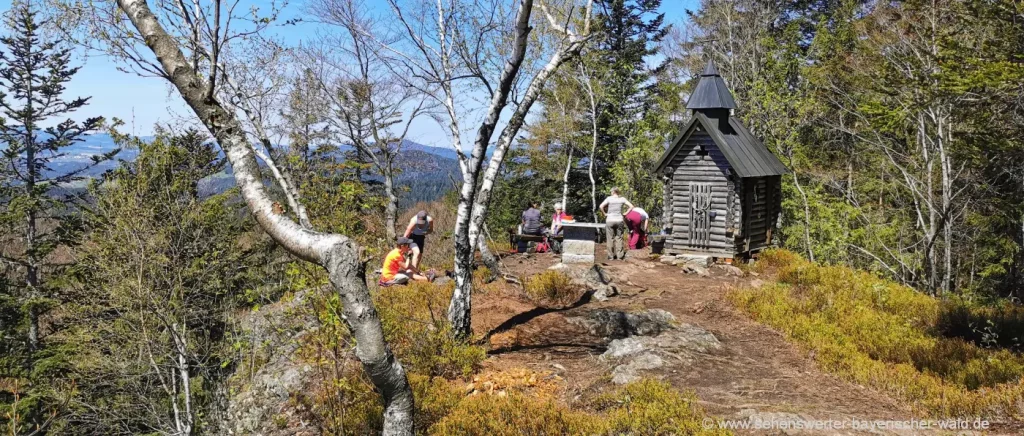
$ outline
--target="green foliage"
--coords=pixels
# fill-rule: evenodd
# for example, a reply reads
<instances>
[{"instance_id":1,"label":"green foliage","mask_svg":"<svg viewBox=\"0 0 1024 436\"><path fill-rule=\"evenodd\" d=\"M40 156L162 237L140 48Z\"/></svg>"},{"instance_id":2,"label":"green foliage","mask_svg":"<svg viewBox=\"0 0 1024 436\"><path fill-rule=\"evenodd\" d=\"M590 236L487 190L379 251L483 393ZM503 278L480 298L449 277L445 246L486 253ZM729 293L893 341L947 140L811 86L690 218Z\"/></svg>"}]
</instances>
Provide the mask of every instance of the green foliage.
<instances>
[{"instance_id":1,"label":"green foliage","mask_svg":"<svg viewBox=\"0 0 1024 436\"><path fill-rule=\"evenodd\" d=\"M960 298L956 298L945 302L936 324L936 331L946 337L957 337L986 348L1005 348L1020 353L1024 348L1024 308L1011 302L1001 301L985 305Z\"/></svg>"},{"instance_id":2,"label":"green foliage","mask_svg":"<svg viewBox=\"0 0 1024 436\"><path fill-rule=\"evenodd\" d=\"M539 401L521 394L514 393L504 397L478 395L465 399L441 421L430 429L429 434L443 436L488 434L493 435L530 434L598 434L598 424L592 416L584 412L572 410L551 401Z\"/></svg>"},{"instance_id":3,"label":"green foliage","mask_svg":"<svg viewBox=\"0 0 1024 436\"><path fill-rule=\"evenodd\" d=\"M673 61L695 71L713 57L739 103L736 113L792 171L784 179L781 244L816 260L878 271L900 281L934 292L954 291L972 296L1016 295L1024 275L1020 222L1024 206L1018 193L1024 174L1016 169L1024 154L1020 86L1024 73L1019 58L1024 29L1010 17L1021 12L1020 5L1009 1L944 3L839 1L835 2L792 2L770 6L754 1L704 0L690 18L692 36L681 37L680 59Z\"/></svg>"},{"instance_id":4,"label":"green foliage","mask_svg":"<svg viewBox=\"0 0 1024 436\"><path fill-rule=\"evenodd\" d=\"M986 349L960 339L941 336L945 323L939 322L949 312L939 300L871 274L837 266L822 266L809 262L789 251L766 251L759 262L761 271L775 271L777 282L755 289L742 289L731 294L730 299L755 319L777 328L800 345L814 351L815 360L827 370L858 383L870 385L910 402L923 411L938 417L977 416L1019 416L1018 405L1024 393L1024 356L1007 350Z\"/></svg>"},{"instance_id":5,"label":"green foliage","mask_svg":"<svg viewBox=\"0 0 1024 436\"><path fill-rule=\"evenodd\" d=\"M594 401L594 407L605 414L601 434L651 434L726 435L730 433L726 430L708 429L702 423L706 415L698 405L696 397L691 393L680 393L674 390L667 383L646 379L628 385L616 392L603 395Z\"/></svg>"},{"instance_id":6,"label":"green foliage","mask_svg":"<svg viewBox=\"0 0 1024 436\"><path fill-rule=\"evenodd\" d=\"M413 389L417 408L415 417L417 432L422 433L445 415L462 399L463 392L447 379L468 376L477 369L486 356L484 348L454 338L444 315L454 286L439 287L428 283L415 282L407 286L398 286L380 289L373 297L388 342L406 370ZM340 315L340 301L336 293L326 292L312 295L312 306L320 326L303 340L299 353L304 360L313 364L320 380L318 387L306 395L307 407L327 434L372 434L381 428L383 411L378 397L358 362L351 356L352 338Z\"/></svg>"},{"instance_id":7,"label":"green foliage","mask_svg":"<svg viewBox=\"0 0 1024 436\"><path fill-rule=\"evenodd\" d=\"M375 302L387 339L409 372L427 376L464 377L472 373L486 356L483 348L455 338L445 316L454 288L453 282L440 286L424 282L413 282L408 285L383 288L375 295Z\"/></svg>"},{"instance_id":8,"label":"green foliage","mask_svg":"<svg viewBox=\"0 0 1024 436\"><path fill-rule=\"evenodd\" d=\"M171 419L173 408L193 416L179 420L196 431L204 429L216 386L232 369L226 337L230 329L227 316L238 304L247 287L256 281L248 274L267 260L260 254L270 251L252 232L253 223L242 213L232 191L203 199L199 193L199 180L223 170L225 163L204 136L192 130L177 136L160 130L151 144L123 136L118 139L140 149L135 162L126 162L89 188L95 199L88 221L91 229L83 243L76 268L79 285L74 288L73 302L65 305L64 321L71 326L54 340L68 352L67 379L74 380L76 393L67 411L56 421L63 434L129 434L184 431L185 427Z\"/></svg>"},{"instance_id":9,"label":"green foliage","mask_svg":"<svg viewBox=\"0 0 1024 436\"><path fill-rule=\"evenodd\" d=\"M15 1L3 18L7 33L0 40L0 138L3 148L0 154L0 255L4 266L0 298L0 380L6 380L0 386L0 425L17 434L45 426L49 416L60 408L70 387L56 380L62 376L65 365L63 351L48 344L48 337L64 327L63 323L45 321L63 301L61 289L65 284L66 266L73 257L69 250L79 242L82 229L80 217L74 213L75 201L61 191L71 183L81 180L81 173L116 154L117 150L101 156L93 156L92 163L82 168L66 168L58 159L86 134L99 128L103 118L90 118L80 123L65 118L88 104L88 98L65 99L62 94L78 68L70 66L70 50L45 37L40 29L50 24L40 19L30 2Z\"/></svg>"},{"instance_id":10,"label":"green foliage","mask_svg":"<svg viewBox=\"0 0 1024 436\"><path fill-rule=\"evenodd\" d=\"M661 0L597 1L594 20L598 37L593 47L583 53L578 64L564 66L546 87L542 97L544 112L528 128L530 136L510 153L495 189L496 195L487 221L493 229L507 229L519 223L519 215L529 201L537 200L551 213L550 206L566 193L566 212L581 219L596 219L596 207L614 185L622 188L624 195L654 217L661 217L661 181L649 171L663 151L663 144L674 134L679 120L672 117L681 111L680 85L665 78L662 66L650 69L647 62L658 53L659 44L667 31L663 14L658 14ZM591 166L594 180L591 185Z\"/></svg>"},{"instance_id":11,"label":"green foliage","mask_svg":"<svg viewBox=\"0 0 1024 436\"><path fill-rule=\"evenodd\" d=\"M645 379L608 394L602 395L590 404L595 412L571 409L552 400L536 399L515 392L503 397L479 395L466 398L443 419L428 432L434 435L519 434L636 434L727 435L729 431L704 429L702 423L705 416L692 394L680 394L664 383Z\"/></svg>"},{"instance_id":12,"label":"green foliage","mask_svg":"<svg viewBox=\"0 0 1024 436\"><path fill-rule=\"evenodd\" d=\"M594 49L584 56L584 61L596 73L594 79L600 83L603 94L598 104L597 126L599 136L596 162L598 182L606 188L615 180L612 169L619 165L619 171L628 170L629 165L621 166L622 152L635 148L646 148L643 139L663 140L657 131L646 129L638 123L646 117L655 115L654 95L651 91L652 70L648 68L647 61L658 52L658 45L669 30L664 23L664 14L657 13L661 0L609 0L600 2L595 8L596 13L595 22L600 33Z\"/></svg>"}]
</instances>

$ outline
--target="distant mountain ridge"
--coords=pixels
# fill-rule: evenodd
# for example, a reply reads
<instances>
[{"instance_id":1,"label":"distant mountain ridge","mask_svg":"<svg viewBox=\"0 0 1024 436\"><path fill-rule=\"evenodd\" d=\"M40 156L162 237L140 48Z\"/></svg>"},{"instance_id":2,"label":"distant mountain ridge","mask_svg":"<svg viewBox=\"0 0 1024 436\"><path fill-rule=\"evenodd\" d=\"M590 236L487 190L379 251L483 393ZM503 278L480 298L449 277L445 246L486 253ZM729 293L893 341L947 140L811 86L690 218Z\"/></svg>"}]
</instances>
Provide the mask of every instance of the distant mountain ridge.
<instances>
[{"instance_id":1,"label":"distant mountain ridge","mask_svg":"<svg viewBox=\"0 0 1024 436\"><path fill-rule=\"evenodd\" d=\"M408 205L420 201L432 201L452 187L450 176L459 177L457 155L453 150L430 146L406 140L395 162L398 170L395 183L406 190L401 196L403 205ZM77 142L61 150L62 155L51 162L51 174L62 174L80 169L91 164L91 157L108 153L118 148L113 138L107 133L97 133L83 136L83 141ZM138 156L138 149L124 148L112 160L103 162L83 173L85 177L95 178L118 166L120 161L132 161ZM207 192L220 192L235 185L229 169L204 180L202 189ZM151 142L154 136L142 136L142 140ZM351 150L352 146L341 146L342 151ZM71 189L82 187L74 185Z\"/></svg>"}]
</instances>

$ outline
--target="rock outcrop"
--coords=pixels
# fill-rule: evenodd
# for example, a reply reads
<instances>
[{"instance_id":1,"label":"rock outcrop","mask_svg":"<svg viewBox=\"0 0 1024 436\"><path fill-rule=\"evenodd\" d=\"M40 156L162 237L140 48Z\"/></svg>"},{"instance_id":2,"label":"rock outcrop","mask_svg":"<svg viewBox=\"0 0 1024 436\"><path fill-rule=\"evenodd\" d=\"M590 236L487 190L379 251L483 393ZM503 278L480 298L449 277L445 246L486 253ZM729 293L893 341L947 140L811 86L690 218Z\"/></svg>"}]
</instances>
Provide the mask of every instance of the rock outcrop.
<instances>
[{"instance_id":1,"label":"rock outcrop","mask_svg":"<svg viewBox=\"0 0 1024 436\"><path fill-rule=\"evenodd\" d=\"M602 309L593 311L584 316L569 318L570 323L585 328L590 334L611 339L600 359L611 362L614 366L612 373L612 383L625 384L641 379L643 372L663 367L688 364L700 355L714 352L721 348L721 343L713 334L699 327L688 324L677 324L675 317L669 312L657 308L634 313Z\"/></svg>"},{"instance_id":2,"label":"rock outcrop","mask_svg":"<svg viewBox=\"0 0 1024 436\"><path fill-rule=\"evenodd\" d=\"M268 436L319 435L319 430L304 420L305 414L300 401L293 401L293 396L304 391L313 378L313 368L296 356L303 336L308 334L316 328L315 318L304 307L307 303L304 293L244 314L239 320L244 336L240 339L252 347L228 383L229 397L219 425L219 434L232 435L263 435Z\"/></svg>"}]
</instances>

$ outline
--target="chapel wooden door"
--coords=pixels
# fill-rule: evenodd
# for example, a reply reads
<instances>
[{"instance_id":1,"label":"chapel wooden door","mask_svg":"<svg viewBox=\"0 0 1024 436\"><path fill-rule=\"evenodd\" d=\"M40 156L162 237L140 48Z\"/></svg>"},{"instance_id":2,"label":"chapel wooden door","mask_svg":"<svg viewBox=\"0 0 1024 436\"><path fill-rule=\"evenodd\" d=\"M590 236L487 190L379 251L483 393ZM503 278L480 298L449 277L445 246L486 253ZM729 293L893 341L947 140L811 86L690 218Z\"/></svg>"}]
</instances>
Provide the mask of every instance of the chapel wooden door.
<instances>
[{"instance_id":1,"label":"chapel wooden door","mask_svg":"<svg viewBox=\"0 0 1024 436\"><path fill-rule=\"evenodd\" d=\"M711 221L709 215L712 199L712 188L710 184L704 183L690 182L689 211L690 220L688 240L690 246L697 248L705 248L709 245L711 237Z\"/></svg>"}]
</instances>

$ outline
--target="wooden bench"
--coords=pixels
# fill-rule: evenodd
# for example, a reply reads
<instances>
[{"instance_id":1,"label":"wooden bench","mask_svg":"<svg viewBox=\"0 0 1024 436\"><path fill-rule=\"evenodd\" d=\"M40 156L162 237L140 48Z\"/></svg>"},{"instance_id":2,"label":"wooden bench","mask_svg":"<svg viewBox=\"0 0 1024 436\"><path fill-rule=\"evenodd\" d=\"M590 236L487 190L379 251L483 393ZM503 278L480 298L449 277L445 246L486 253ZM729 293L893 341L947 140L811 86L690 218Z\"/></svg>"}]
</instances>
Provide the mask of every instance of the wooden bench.
<instances>
[{"instance_id":1,"label":"wooden bench","mask_svg":"<svg viewBox=\"0 0 1024 436\"><path fill-rule=\"evenodd\" d=\"M516 252L523 253L533 252L533 249L536 247L537 243L543 242L545 237L540 235L513 234L511 237L511 245L510 249Z\"/></svg>"},{"instance_id":2,"label":"wooden bench","mask_svg":"<svg viewBox=\"0 0 1024 436\"><path fill-rule=\"evenodd\" d=\"M560 248L564 236L560 235L554 236L536 235L512 234L510 241L510 250L514 250L517 252L532 252L538 243L544 242L546 238L550 245L550 249L556 253L561 251Z\"/></svg>"}]
</instances>

